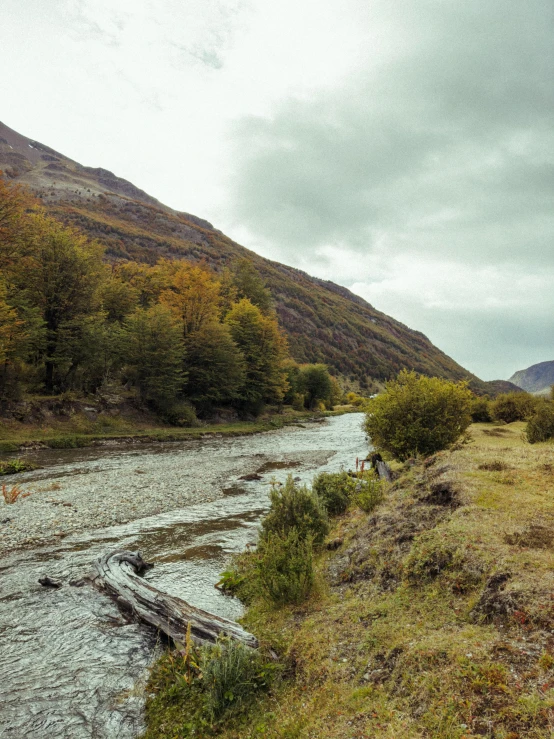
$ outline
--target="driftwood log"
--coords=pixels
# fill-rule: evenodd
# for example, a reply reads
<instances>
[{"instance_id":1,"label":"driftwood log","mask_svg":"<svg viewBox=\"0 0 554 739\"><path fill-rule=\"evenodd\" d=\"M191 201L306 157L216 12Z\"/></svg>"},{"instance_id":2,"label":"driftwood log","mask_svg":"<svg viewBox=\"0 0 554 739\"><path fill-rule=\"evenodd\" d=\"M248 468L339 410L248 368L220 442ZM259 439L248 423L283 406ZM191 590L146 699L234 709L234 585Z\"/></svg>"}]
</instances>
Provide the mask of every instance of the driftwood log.
<instances>
[{"instance_id":1,"label":"driftwood log","mask_svg":"<svg viewBox=\"0 0 554 739\"><path fill-rule=\"evenodd\" d=\"M257 639L235 622L225 619L196 607L179 598L162 592L142 578L140 574L153 566L144 561L138 552L116 551L105 555L98 560L91 581L94 586L114 597L121 610L156 628L174 641L185 643L188 623L190 623L192 640L198 644L213 644L220 635L226 635L252 648L257 648L258 644Z\"/></svg>"}]
</instances>

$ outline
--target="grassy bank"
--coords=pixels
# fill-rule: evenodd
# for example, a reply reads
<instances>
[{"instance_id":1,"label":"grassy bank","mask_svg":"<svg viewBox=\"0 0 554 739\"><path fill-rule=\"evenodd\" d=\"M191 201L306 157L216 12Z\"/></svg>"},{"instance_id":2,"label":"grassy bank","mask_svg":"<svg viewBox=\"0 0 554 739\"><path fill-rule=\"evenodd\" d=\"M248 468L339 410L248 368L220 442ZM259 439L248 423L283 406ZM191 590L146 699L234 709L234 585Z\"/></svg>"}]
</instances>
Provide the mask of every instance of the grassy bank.
<instances>
[{"instance_id":1,"label":"grassy bank","mask_svg":"<svg viewBox=\"0 0 554 739\"><path fill-rule=\"evenodd\" d=\"M76 448L92 446L102 442L148 442L179 441L185 439L217 435L226 436L245 435L267 431L320 418L359 411L351 406L340 406L336 410L321 413L299 412L287 408L283 413L272 412L265 414L256 421L234 421L226 423L203 423L193 427L181 428L154 422L150 419L116 417L100 415L96 420L91 420L79 412L69 418L53 418L43 424L22 423L13 421L0 423L0 454L12 454L31 447L42 446L52 448Z\"/></svg>"},{"instance_id":2,"label":"grassy bank","mask_svg":"<svg viewBox=\"0 0 554 739\"><path fill-rule=\"evenodd\" d=\"M150 685L147 739L216 735L225 739L325 737L329 739L375 738L380 739L471 739L485 736L498 739L552 739L554 728L554 575L552 569L554 542L554 444L528 445L522 438L523 423L505 425L477 424L471 427L471 442L416 464L406 464L377 509L369 515L353 507L335 521L328 539L341 542L335 552L326 550L317 558L316 589L302 606L271 607L255 598L244 617L245 626L259 637L264 649L274 649L284 669L281 678L246 710L212 728L190 724L190 692L179 690L180 662L158 666Z\"/></svg>"}]
</instances>

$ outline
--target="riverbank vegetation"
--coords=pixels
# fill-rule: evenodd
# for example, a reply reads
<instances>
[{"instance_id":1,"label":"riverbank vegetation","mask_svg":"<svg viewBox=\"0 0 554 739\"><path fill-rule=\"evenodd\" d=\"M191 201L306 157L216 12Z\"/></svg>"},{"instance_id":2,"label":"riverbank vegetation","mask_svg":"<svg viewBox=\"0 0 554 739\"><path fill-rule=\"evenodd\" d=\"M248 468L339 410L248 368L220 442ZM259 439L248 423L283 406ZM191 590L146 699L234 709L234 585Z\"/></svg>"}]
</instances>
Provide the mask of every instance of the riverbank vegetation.
<instances>
[{"instance_id":1,"label":"riverbank vegetation","mask_svg":"<svg viewBox=\"0 0 554 739\"><path fill-rule=\"evenodd\" d=\"M241 598L248 608L243 620L246 628L258 637L263 655L277 655L279 678L257 692L235 713L208 716L199 703L191 719L191 702L173 692L181 671L174 671L169 682L160 679L159 666L153 672L149 686L147 738L214 736L230 739L310 737L358 738L471 739L478 737L550 739L554 726L554 578L551 565L554 542L554 444L529 440L533 422L549 426L551 401L521 402L529 421L492 422L471 424L472 395L465 386L403 373L367 406L366 426L379 450L396 459L394 481L383 486L372 470L317 476L311 489L297 486L290 476L285 486L272 488L270 511L262 523L258 548L239 556L218 585ZM497 406L503 411L513 405L509 397ZM200 673L196 689L205 692Z\"/></svg>"},{"instance_id":2,"label":"riverbank vegetation","mask_svg":"<svg viewBox=\"0 0 554 739\"><path fill-rule=\"evenodd\" d=\"M234 575L239 594L249 602L244 625L259 637L265 655L274 650L282 667L275 680L237 713L200 729L191 722L191 705L173 687L180 676L178 667L164 683L154 671L150 685L147 738L213 736L232 739L308 737L394 739L471 739L481 737L550 739L554 723L554 620L552 558L554 546L554 444L529 444L524 437L524 421L499 426L485 422L469 427L469 442L427 457L396 464L396 480L384 490L383 501L368 515L352 502L344 513L331 519L331 529L323 546L313 550L313 583L303 602L284 603L267 595L246 572L251 572L259 553L241 555Z\"/></svg>"},{"instance_id":3,"label":"riverbank vegetation","mask_svg":"<svg viewBox=\"0 0 554 739\"><path fill-rule=\"evenodd\" d=\"M16 403L41 395L59 397L72 392L84 398L100 394L125 395L138 406L155 413L160 421L173 426L194 427L197 417L210 418L221 408L232 409L240 418L254 419L268 404L280 405L288 400L297 409L331 408L344 393L322 364L299 365L289 358L286 338L277 320L271 295L251 263L244 258L217 274L205 264L164 258L151 265L129 261L105 264L103 246L48 216L24 190L0 178L0 405L4 415L21 412Z\"/></svg>"}]
</instances>

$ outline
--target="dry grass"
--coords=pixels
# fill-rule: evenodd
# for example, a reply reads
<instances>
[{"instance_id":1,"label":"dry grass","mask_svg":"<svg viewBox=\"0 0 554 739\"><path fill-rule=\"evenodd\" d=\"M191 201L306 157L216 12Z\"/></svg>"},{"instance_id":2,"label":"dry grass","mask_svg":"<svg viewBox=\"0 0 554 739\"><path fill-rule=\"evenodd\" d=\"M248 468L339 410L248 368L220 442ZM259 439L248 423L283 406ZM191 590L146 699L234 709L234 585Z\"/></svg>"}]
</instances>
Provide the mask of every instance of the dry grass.
<instances>
[{"instance_id":1,"label":"dry grass","mask_svg":"<svg viewBox=\"0 0 554 739\"><path fill-rule=\"evenodd\" d=\"M554 533L554 445L528 445L521 438L523 423L504 426L499 436L491 425L477 424L472 427L472 442L455 451L437 454L426 466L407 467L382 506L369 516L353 509L339 520L331 536L345 539L339 551L325 554L318 567L326 582L304 607L270 610L260 604L250 607L245 624L280 654L290 676L239 725L229 725L217 734L227 739L312 737L332 739L467 739L485 736L498 739L552 739L554 729L554 576L552 568Z\"/></svg>"},{"instance_id":2,"label":"dry grass","mask_svg":"<svg viewBox=\"0 0 554 739\"><path fill-rule=\"evenodd\" d=\"M6 504L15 504L20 496L25 497L29 494L23 494L23 490L16 485L9 487L4 484L2 486L2 495Z\"/></svg>"}]
</instances>

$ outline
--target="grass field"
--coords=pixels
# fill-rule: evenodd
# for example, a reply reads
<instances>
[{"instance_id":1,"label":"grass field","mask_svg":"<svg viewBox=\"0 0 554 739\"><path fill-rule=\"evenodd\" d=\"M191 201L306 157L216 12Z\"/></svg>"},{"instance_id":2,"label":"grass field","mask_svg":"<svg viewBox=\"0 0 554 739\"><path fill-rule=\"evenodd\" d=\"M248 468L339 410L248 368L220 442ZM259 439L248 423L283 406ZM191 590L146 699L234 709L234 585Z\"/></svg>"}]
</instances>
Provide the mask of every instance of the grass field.
<instances>
[{"instance_id":1,"label":"grass field","mask_svg":"<svg viewBox=\"0 0 554 739\"><path fill-rule=\"evenodd\" d=\"M196 733L184 722L190 708L174 689L178 671L162 685L154 678L150 687L156 696L149 701L147 739L212 735L232 739L266 738L387 739L472 739L483 736L498 739L551 739L554 735L554 444L529 445L522 437L523 423L506 425L476 424L470 428L470 442L421 462L403 465L380 507L369 516L354 508L336 520L330 539L342 538L340 549L319 556L316 591L302 607L271 608L259 601L249 607L244 624L278 654L284 669L282 678L248 710L214 727Z\"/></svg>"}]
</instances>

